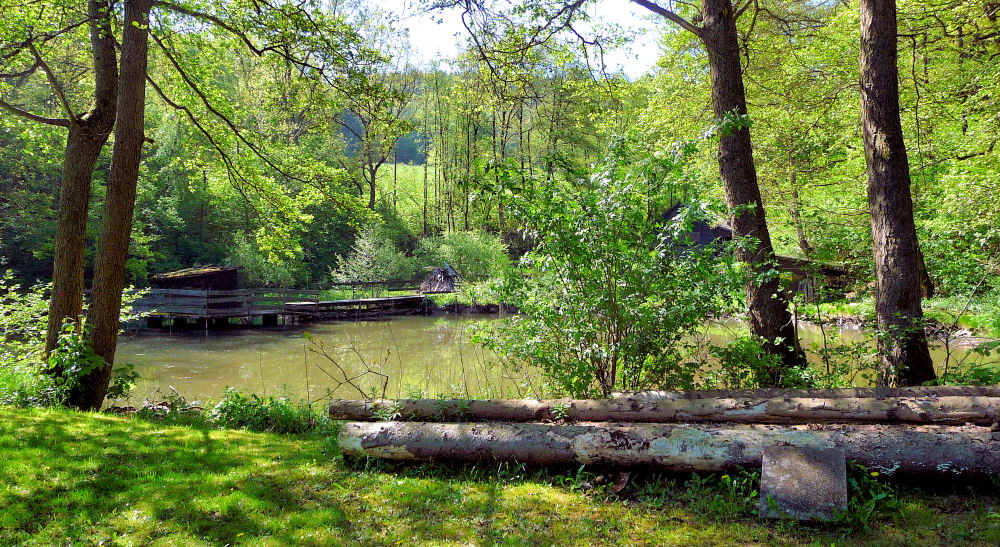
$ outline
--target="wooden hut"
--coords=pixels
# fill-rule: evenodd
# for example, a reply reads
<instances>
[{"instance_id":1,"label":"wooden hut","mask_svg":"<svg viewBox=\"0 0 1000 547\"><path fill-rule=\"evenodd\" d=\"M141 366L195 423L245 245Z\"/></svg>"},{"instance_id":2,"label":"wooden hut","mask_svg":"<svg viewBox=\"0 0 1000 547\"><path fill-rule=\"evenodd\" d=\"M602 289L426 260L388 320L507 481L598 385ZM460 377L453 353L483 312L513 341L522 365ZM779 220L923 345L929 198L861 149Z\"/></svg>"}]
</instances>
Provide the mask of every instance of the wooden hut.
<instances>
[{"instance_id":1,"label":"wooden hut","mask_svg":"<svg viewBox=\"0 0 1000 547\"><path fill-rule=\"evenodd\" d=\"M459 279L457 272L446 262L443 267L435 267L427 277L420 284L420 291L424 293L445 293L454 292Z\"/></svg>"},{"instance_id":2,"label":"wooden hut","mask_svg":"<svg viewBox=\"0 0 1000 547\"><path fill-rule=\"evenodd\" d=\"M839 265L800 258L776 255L777 266L785 289L791 292L805 295L808 301L814 298L817 287L822 286L826 289L835 291L844 289L851 282L846 269ZM693 245L704 246L716 241L733 241L732 228L722 221L711 223L699 219L685 235ZM668 222L679 215L684 204L678 203L668 209L662 216L664 222Z\"/></svg>"},{"instance_id":3,"label":"wooden hut","mask_svg":"<svg viewBox=\"0 0 1000 547\"><path fill-rule=\"evenodd\" d=\"M732 241L733 237L731 228L724 222L720 221L711 223L705 220L699 220L694 222L690 230L685 234L692 244L698 246L702 246L707 245L717 240L722 241ZM665 224L671 221L681 213L682 208L690 206L681 203L677 203L665 211L662 217Z\"/></svg>"},{"instance_id":4,"label":"wooden hut","mask_svg":"<svg viewBox=\"0 0 1000 547\"><path fill-rule=\"evenodd\" d=\"M243 267L235 266L203 266L150 275L149 279L153 288L162 289L226 290L235 290L239 288L238 279L238 271Z\"/></svg>"}]
</instances>

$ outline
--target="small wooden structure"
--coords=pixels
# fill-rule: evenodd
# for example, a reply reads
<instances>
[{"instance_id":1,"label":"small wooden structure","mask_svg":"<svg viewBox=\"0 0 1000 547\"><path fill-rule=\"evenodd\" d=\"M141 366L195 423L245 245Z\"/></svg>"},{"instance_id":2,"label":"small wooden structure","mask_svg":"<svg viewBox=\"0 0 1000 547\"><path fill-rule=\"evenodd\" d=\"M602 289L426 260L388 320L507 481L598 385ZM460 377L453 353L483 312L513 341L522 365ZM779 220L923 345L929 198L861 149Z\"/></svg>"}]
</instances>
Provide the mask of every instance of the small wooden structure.
<instances>
[{"instance_id":1,"label":"small wooden structure","mask_svg":"<svg viewBox=\"0 0 1000 547\"><path fill-rule=\"evenodd\" d=\"M694 222L690 230L685 234L692 244L696 246L702 246L707 245L715 241L732 241L733 237L732 230L726 223L722 221L711 223L705 220L699 220ZM666 224L676 218L687 205L680 203L676 203L662 214L662 218Z\"/></svg>"},{"instance_id":2,"label":"small wooden structure","mask_svg":"<svg viewBox=\"0 0 1000 547\"><path fill-rule=\"evenodd\" d=\"M850 282L849 274L845 268L839 265L821 262L802 258L776 255L777 268L781 273L781 278L786 290L793 293L803 294L809 301L815 297L816 288L821 285L826 289L839 290L844 289ZM733 233L731 227L723 221L712 223L699 219L685 235L692 245L704 246L716 241L728 242L733 240ZM677 217L685 205L677 202L661 216L667 222Z\"/></svg>"},{"instance_id":3,"label":"small wooden structure","mask_svg":"<svg viewBox=\"0 0 1000 547\"><path fill-rule=\"evenodd\" d=\"M179 289L227 291L238 290L238 271L243 268L239 266L203 266L189 268L157 274L150 275L149 280L154 289Z\"/></svg>"},{"instance_id":4,"label":"small wooden structure","mask_svg":"<svg viewBox=\"0 0 1000 547\"><path fill-rule=\"evenodd\" d=\"M167 319L173 327L199 326L206 329L232 326L232 319L239 325L251 326L258 317L262 326L336 319L357 319L377 316L425 313L427 305L425 295L416 295L324 301L319 300L320 291L272 289L244 289L223 291L184 289L152 289L132 306L146 317L147 325L152 328L163 328Z\"/></svg>"},{"instance_id":5,"label":"small wooden structure","mask_svg":"<svg viewBox=\"0 0 1000 547\"><path fill-rule=\"evenodd\" d=\"M443 267L438 267L434 268L428 277L422 281L419 288L422 293L447 293L454 292L459 279L458 273L446 262Z\"/></svg>"}]
</instances>

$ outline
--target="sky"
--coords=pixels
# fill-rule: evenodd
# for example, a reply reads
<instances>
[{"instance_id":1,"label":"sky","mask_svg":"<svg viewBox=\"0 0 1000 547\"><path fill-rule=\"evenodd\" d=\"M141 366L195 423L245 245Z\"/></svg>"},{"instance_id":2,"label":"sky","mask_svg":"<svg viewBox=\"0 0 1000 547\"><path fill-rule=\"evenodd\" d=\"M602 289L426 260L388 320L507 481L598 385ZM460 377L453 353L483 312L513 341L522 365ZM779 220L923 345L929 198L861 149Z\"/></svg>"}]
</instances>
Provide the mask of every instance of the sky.
<instances>
[{"instance_id":1,"label":"sky","mask_svg":"<svg viewBox=\"0 0 1000 547\"><path fill-rule=\"evenodd\" d=\"M417 64L429 63L437 59L446 59L456 56L465 40L466 32L458 11L440 11L429 14L420 13L418 3L413 0L379 0L380 7L399 16L401 27L410 29L411 61ZM636 32L636 38L629 48L606 51L605 58L610 73L622 68L629 77L636 78L650 70L655 64L659 56L657 25L665 24L649 16L649 12L625 0L600 0L589 8L593 21L613 23Z\"/></svg>"}]
</instances>

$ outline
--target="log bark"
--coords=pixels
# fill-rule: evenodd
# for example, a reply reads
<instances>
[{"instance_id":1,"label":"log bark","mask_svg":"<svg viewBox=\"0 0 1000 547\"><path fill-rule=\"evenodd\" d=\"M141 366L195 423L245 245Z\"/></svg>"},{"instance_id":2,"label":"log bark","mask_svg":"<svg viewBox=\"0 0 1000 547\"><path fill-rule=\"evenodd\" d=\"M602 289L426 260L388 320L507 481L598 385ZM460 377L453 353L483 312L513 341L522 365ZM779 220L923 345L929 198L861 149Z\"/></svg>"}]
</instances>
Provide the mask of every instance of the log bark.
<instances>
[{"instance_id":1,"label":"log bark","mask_svg":"<svg viewBox=\"0 0 1000 547\"><path fill-rule=\"evenodd\" d=\"M1000 421L1000 397L943 396L867 398L843 397L828 398L787 396L771 398L644 399L622 398L607 400L446 400L410 399L395 401L360 401L334 400L329 409L330 419L338 420L375 421L388 409L399 415L396 419L410 421L531 422L560 420L639 423L714 422L760 424L860 423L974 424L989 425Z\"/></svg>"},{"instance_id":2,"label":"log bark","mask_svg":"<svg viewBox=\"0 0 1000 547\"><path fill-rule=\"evenodd\" d=\"M795 389L773 388L733 390L697 390L677 392L667 391L646 391L630 393L616 392L613 397L620 398L667 399L741 398L811 397L816 398L839 398L843 397L864 398L953 396L982 397L1000 397L1000 384L990 386L916 386L896 388L880 387L824 388Z\"/></svg>"},{"instance_id":3,"label":"log bark","mask_svg":"<svg viewBox=\"0 0 1000 547\"><path fill-rule=\"evenodd\" d=\"M920 385L936 378L923 326L922 293L920 269L923 264L915 227L909 168L899 112L896 5L894 0L861 0L860 5L861 25L860 58L861 117L868 181L868 198L877 284L876 299L876 315L879 332L878 347L881 363L878 379L879 385Z\"/></svg>"},{"instance_id":4,"label":"log bark","mask_svg":"<svg viewBox=\"0 0 1000 547\"><path fill-rule=\"evenodd\" d=\"M576 425L441 423L411 422L348 422L339 433L339 445L344 456L379 458L402 461L456 460L463 461L514 461L531 465L590 465L680 471L718 471L740 466L760 465L762 449L767 446L782 445L844 448L847 457L883 474L1000 474L1000 432L977 426L848 425L798 426L751 425L741 426L589 423Z\"/></svg>"}]
</instances>

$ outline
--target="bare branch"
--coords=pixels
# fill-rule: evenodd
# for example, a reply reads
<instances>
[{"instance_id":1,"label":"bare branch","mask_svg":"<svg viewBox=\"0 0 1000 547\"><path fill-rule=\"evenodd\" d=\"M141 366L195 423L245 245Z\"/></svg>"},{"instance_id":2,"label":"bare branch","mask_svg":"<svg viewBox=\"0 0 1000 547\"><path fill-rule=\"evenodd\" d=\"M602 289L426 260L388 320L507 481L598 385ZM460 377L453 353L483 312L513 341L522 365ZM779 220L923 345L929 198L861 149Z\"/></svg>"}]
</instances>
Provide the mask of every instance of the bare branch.
<instances>
[{"instance_id":1,"label":"bare branch","mask_svg":"<svg viewBox=\"0 0 1000 547\"><path fill-rule=\"evenodd\" d=\"M39 52L33 42L29 42L28 46L36 61L45 74L50 86L53 90L64 109L67 114L68 118L71 122L76 122L77 118L69 104L62 88L48 64L43 60Z\"/></svg>"},{"instance_id":2,"label":"bare branch","mask_svg":"<svg viewBox=\"0 0 1000 547\"><path fill-rule=\"evenodd\" d=\"M633 2L671 21L688 31L700 37L702 33L702 29L676 14L676 13L648 0L630 0Z\"/></svg>"},{"instance_id":3,"label":"bare branch","mask_svg":"<svg viewBox=\"0 0 1000 547\"><path fill-rule=\"evenodd\" d=\"M45 124L68 128L73 124L69 119L51 118L40 116L27 111L8 103L2 99L0 99L0 107L18 116L34 121Z\"/></svg>"}]
</instances>

